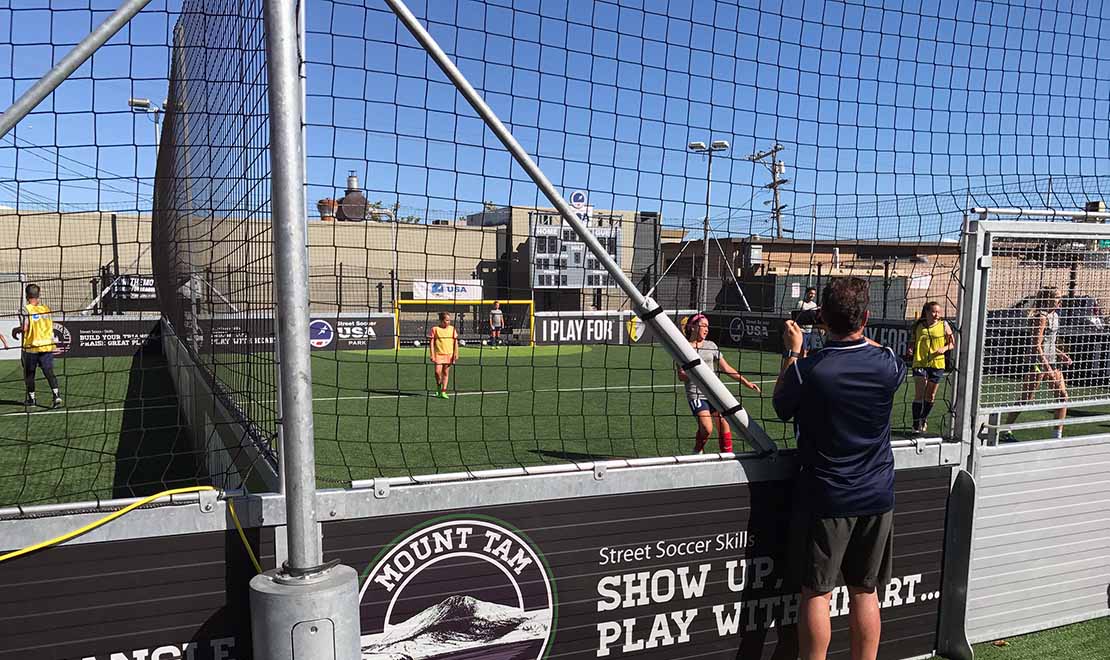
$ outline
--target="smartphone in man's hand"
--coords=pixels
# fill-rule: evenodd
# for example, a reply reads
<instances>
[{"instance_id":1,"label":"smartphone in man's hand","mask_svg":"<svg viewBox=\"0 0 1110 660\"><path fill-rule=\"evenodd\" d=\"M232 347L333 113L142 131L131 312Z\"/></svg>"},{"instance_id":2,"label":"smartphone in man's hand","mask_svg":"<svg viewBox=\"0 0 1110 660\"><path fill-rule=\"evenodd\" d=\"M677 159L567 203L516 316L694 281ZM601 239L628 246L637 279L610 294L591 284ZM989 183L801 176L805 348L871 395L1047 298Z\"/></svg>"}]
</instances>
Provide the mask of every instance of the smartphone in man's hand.
<instances>
[{"instance_id":1,"label":"smartphone in man's hand","mask_svg":"<svg viewBox=\"0 0 1110 660\"><path fill-rule=\"evenodd\" d=\"M820 323L820 308L814 308L816 309L802 310L796 310L792 311L792 320L800 326L812 326Z\"/></svg>"}]
</instances>

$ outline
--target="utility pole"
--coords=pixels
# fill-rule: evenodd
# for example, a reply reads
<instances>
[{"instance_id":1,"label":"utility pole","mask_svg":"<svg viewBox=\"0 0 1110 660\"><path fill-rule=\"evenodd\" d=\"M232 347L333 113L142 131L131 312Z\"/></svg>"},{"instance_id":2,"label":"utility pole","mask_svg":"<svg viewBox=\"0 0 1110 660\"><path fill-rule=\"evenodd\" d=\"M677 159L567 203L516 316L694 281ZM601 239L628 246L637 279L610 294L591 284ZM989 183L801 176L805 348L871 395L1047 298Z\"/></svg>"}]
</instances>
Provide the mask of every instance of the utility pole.
<instances>
[{"instance_id":1,"label":"utility pole","mask_svg":"<svg viewBox=\"0 0 1110 660\"><path fill-rule=\"evenodd\" d=\"M780 203L780 194L779 187L789 182L788 178L778 178L785 173L785 165L783 161L777 159L776 155L785 147L776 143L771 149L747 155L747 160L764 165L769 170L772 182L762 187L771 189L773 193L772 214L774 221L776 238L782 238L782 212L787 206ZM769 158L769 162L764 160Z\"/></svg>"}]
</instances>

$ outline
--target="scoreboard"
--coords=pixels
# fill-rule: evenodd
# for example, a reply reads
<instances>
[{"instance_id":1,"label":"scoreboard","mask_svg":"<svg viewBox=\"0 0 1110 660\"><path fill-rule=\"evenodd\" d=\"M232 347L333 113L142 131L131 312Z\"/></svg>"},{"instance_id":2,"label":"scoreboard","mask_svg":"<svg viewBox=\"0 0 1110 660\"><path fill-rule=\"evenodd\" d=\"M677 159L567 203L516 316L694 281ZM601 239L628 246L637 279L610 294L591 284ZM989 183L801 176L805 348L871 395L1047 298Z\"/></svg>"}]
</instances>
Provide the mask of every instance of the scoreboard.
<instances>
[{"instance_id":1,"label":"scoreboard","mask_svg":"<svg viewBox=\"0 0 1110 660\"><path fill-rule=\"evenodd\" d=\"M569 224L564 223L558 212L533 211L529 213L530 278L532 289L602 289L616 287L616 283ZM622 216L618 214L595 215L591 207L585 207L578 212L578 216L613 259L620 263L621 231Z\"/></svg>"}]
</instances>

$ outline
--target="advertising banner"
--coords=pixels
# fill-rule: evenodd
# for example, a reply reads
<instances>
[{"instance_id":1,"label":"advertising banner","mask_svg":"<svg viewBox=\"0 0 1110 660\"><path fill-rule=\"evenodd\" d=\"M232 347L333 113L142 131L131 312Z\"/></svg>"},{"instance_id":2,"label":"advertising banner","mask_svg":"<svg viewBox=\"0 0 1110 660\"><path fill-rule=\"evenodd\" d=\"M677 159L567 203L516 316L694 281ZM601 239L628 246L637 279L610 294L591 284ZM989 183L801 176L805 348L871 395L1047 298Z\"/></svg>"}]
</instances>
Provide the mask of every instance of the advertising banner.
<instances>
[{"instance_id":1,"label":"advertising banner","mask_svg":"<svg viewBox=\"0 0 1110 660\"><path fill-rule=\"evenodd\" d=\"M54 332L58 358L73 358L131 356L145 347L157 345L160 320L152 315L88 316L73 315L54 319ZM394 318L391 314L341 315L316 315L311 320L309 342L313 350L358 350L394 348ZM201 350L209 347L217 351L272 351L275 340L272 318L268 316L246 317L198 318L197 348ZM20 321L13 317L2 330L10 348L0 352L0 359L20 359L19 341L11 333Z\"/></svg>"},{"instance_id":2,"label":"advertising banner","mask_svg":"<svg viewBox=\"0 0 1110 660\"><path fill-rule=\"evenodd\" d=\"M54 547L0 564L0 584L7 585L0 616L0 660L58 659L62 660L251 660L249 581L256 574L235 531L231 530ZM274 566L274 529L246 528L246 539L257 551L263 567ZM0 552L17 549L0 544Z\"/></svg>"},{"instance_id":3,"label":"advertising banner","mask_svg":"<svg viewBox=\"0 0 1110 660\"><path fill-rule=\"evenodd\" d=\"M155 280L153 276L130 274L124 274L113 280L108 294L115 299L137 300L141 299L150 300L156 300Z\"/></svg>"},{"instance_id":4,"label":"advertising banner","mask_svg":"<svg viewBox=\"0 0 1110 660\"><path fill-rule=\"evenodd\" d=\"M629 345L654 343L657 338L652 328L635 314L627 313L623 317L627 341ZM687 320L696 312L692 310L679 310L667 313L680 331L683 331Z\"/></svg>"},{"instance_id":5,"label":"advertising banner","mask_svg":"<svg viewBox=\"0 0 1110 660\"><path fill-rule=\"evenodd\" d=\"M550 314L536 313L535 318L535 339L537 344L625 344L623 317L617 314L593 313L568 314L564 313Z\"/></svg>"},{"instance_id":6,"label":"advertising banner","mask_svg":"<svg viewBox=\"0 0 1110 660\"><path fill-rule=\"evenodd\" d=\"M310 344L313 350L346 350L391 349L395 347L394 317L390 314L381 314L356 317L344 316L314 316L310 324Z\"/></svg>"},{"instance_id":7,"label":"advertising banner","mask_svg":"<svg viewBox=\"0 0 1110 660\"><path fill-rule=\"evenodd\" d=\"M360 606L364 660L496 658L531 660L556 656L570 660L603 658L668 659L686 657L727 660L797 657L796 634L799 600L787 561L787 524L791 504L792 482L774 481L518 503L457 512L446 510L323 523L325 558L339 557L362 572ZM919 657L933 652L938 612L945 513L951 468L898 470L893 578L878 591L884 626L880 659ZM832 595L833 642L829 655L847 653L848 590L840 586Z\"/></svg>"},{"instance_id":8,"label":"advertising banner","mask_svg":"<svg viewBox=\"0 0 1110 660\"><path fill-rule=\"evenodd\" d=\"M631 312L624 312L540 313L535 314L536 334L536 344L650 344L656 340L654 333L648 324ZM667 313L681 330L686 320L694 312L686 310Z\"/></svg>"},{"instance_id":9,"label":"advertising banner","mask_svg":"<svg viewBox=\"0 0 1110 660\"><path fill-rule=\"evenodd\" d=\"M57 357L72 358L130 356L147 346L157 345L160 320L153 316L64 316L55 314L53 326ZM0 352L0 359L11 359L16 360L20 358L20 340L14 336L20 322L18 316L4 319L3 335L10 349Z\"/></svg>"},{"instance_id":10,"label":"advertising banner","mask_svg":"<svg viewBox=\"0 0 1110 660\"><path fill-rule=\"evenodd\" d=\"M899 356L904 356L910 344L910 329L913 321L897 322L877 320L873 323L869 323L865 330L865 335L880 344L889 347Z\"/></svg>"},{"instance_id":11,"label":"advertising banner","mask_svg":"<svg viewBox=\"0 0 1110 660\"><path fill-rule=\"evenodd\" d=\"M782 337L782 328L786 318L778 314L758 313L726 313L714 312L709 315L711 321L710 338L722 346L753 349L762 351L779 353L783 350ZM899 357L904 356L910 344L910 334L913 321L897 319L870 319L865 329L865 335L884 346L889 346ZM950 327L957 333L956 324L952 321L947 321Z\"/></svg>"},{"instance_id":12,"label":"advertising banner","mask_svg":"<svg viewBox=\"0 0 1110 660\"><path fill-rule=\"evenodd\" d=\"M373 314L313 315L309 323L309 345L313 351L361 350L395 348L394 330L395 320L392 314ZM202 320L199 346L213 345L218 350L273 350L275 339L272 318L268 317L252 318L215 318Z\"/></svg>"},{"instance_id":13,"label":"advertising banner","mask_svg":"<svg viewBox=\"0 0 1110 660\"><path fill-rule=\"evenodd\" d=\"M738 314L734 313L710 313L710 338L715 340L720 346L747 348L770 352L782 352L782 334L783 318L778 315L751 313Z\"/></svg>"},{"instance_id":14,"label":"advertising banner","mask_svg":"<svg viewBox=\"0 0 1110 660\"><path fill-rule=\"evenodd\" d=\"M482 280L417 280L412 283L413 300L441 300L462 301L471 300L478 301L483 300Z\"/></svg>"},{"instance_id":15,"label":"advertising banner","mask_svg":"<svg viewBox=\"0 0 1110 660\"><path fill-rule=\"evenodd\" d=\"M132 320L116 320L109 317L96 317L88 319L77 319L54 323L54 330L59 352L64 357L130 356L147 346L153 345L157 342L159 323L158 319Z\"/></svg>"}]
</instances>

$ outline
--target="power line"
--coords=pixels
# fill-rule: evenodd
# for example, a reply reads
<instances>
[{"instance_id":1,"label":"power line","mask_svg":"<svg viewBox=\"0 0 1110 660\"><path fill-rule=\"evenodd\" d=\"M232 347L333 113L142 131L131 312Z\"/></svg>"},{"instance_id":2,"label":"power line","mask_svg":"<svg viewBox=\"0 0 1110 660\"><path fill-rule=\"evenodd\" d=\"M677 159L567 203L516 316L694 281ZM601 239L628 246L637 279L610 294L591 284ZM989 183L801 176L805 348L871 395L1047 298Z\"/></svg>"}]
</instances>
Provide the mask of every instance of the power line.
<instances>
[{"instance_id":1,"label":"power line","mask_svg":"<svg viewBox=\"0 0 1110 660\"><path fill-rule=\"evenodd\" d=\"M24 143L23 148L29 149L28 154L45 162L52 163L59 169L78 176L87 178L88 174L74 169L61 164L61 160L69 161L93 170L95 179L104 187L115 192L128 195L139 194L135 191L121 189L108 184L109 180L99 177L100 172L109 174L119 181L135 181L140 184L153 188L153 184L139 177L125 176L98 166L94 167L81 161L62 155L57 147L48 147L35 144L23 138L11 136L13 142L8 145L17 149L21 148L17 141ZM56 158L53 161L46 157L36 153L35 149L45 150Z\"/></svg>"}]
</instances>

